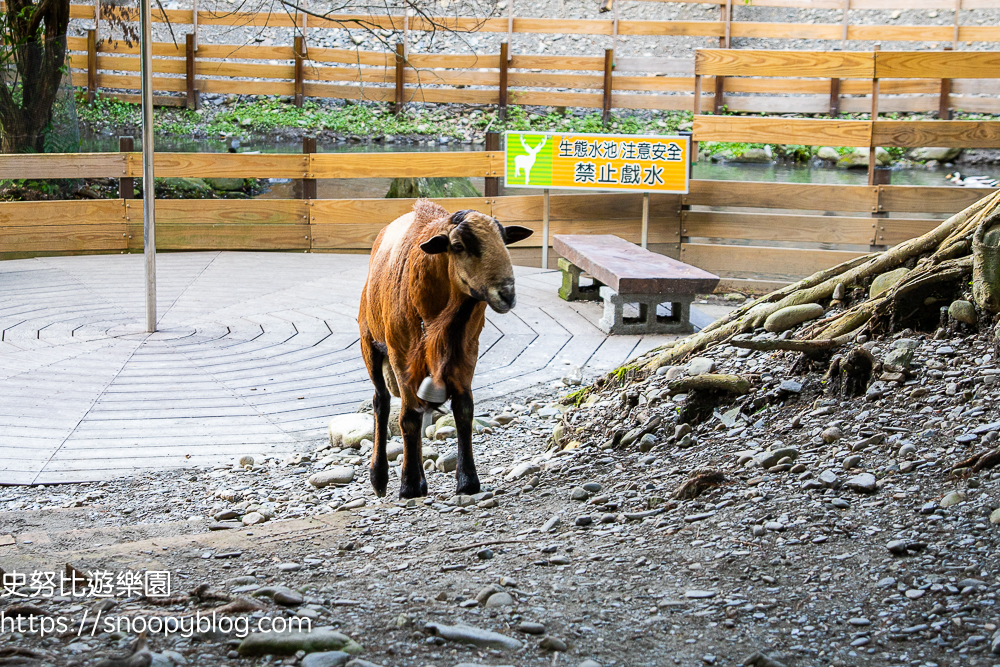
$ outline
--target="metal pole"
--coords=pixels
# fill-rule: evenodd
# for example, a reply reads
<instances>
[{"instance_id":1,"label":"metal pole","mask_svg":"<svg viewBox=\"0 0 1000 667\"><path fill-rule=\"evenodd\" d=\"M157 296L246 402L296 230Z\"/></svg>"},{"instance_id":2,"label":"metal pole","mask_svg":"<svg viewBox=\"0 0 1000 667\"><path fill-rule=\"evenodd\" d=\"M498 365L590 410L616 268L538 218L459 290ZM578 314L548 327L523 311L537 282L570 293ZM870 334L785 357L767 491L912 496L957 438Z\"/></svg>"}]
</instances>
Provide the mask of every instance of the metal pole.
<instances>
[{"instance_id":1,"label":"metal pole","mask_svg":"<svg viewBox=\"0 0 1000 667\"><path fill-rule=\"evenodd\" d=\"M543 218L542 269L549 269L548 260L549 234L549 205L550 197L549 188L543 190Z\"/></svg>"},{"instance_id":2,"label":"metal pole","mask_svg":"<svg viewBox=\"0 0 1000 667\"><path fill-rule=\"evenodd\" d=\"M151 76L152 72L150 0L140 0L140 11L141 35L140 50L142 109L142 155L144 242L145 270L146 330L150 333L156 332L156 284L155 255L154 193L153 94Z\"/></svg>"},{"instance_id":3,"label":"metal pole","mask_svg":"<svg viewBox=\"0 0 1000 667\"><path fill-rule=\"evenodd\" d=\"M647 248L648 242L649 203L649 192L643 192L642 211L641 242L641 248Z\"/></svg>"}]
</instances>

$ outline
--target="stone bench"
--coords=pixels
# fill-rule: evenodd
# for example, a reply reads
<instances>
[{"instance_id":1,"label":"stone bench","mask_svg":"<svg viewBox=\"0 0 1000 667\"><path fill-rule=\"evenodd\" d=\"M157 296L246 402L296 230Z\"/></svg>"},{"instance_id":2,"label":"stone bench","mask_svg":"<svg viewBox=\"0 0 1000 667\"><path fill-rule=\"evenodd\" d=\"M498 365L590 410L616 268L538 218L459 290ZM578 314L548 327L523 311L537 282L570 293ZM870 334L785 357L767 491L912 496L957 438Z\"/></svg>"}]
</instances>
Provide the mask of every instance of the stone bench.
<instances>
[{"instance_id":1,"label":"stone bench","mask_svg":"<svg viewBox=\"0 0 1000 667\"><path fill-rule=\"evenodd\" d=\"M608 334L687 333L693 330L690 321L690 305L697 294L712 293L719 281L719 277L690 265L644 249L613 235L554 235L552 249L561 256L558 263L564 280L558 296L566 300L604 300L605 310L599 325ZM624 310L627 304L638 305L639 317L627 317ZM579 278L584 271L593 277L593 285L581 287ZM660 315L657 311L662 304L669 308L669 315Z\"/></svg>"}]
</instances>

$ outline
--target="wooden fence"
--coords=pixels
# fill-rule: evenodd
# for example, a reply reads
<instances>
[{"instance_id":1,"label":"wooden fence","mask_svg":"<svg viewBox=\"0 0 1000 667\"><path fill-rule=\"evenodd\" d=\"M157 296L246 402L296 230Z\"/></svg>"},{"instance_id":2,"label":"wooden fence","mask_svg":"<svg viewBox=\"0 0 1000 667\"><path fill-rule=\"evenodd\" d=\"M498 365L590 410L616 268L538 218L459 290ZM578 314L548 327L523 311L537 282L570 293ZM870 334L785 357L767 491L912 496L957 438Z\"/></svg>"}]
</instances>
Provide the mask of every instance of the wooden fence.
<instances>
[{"instance_id":1,"label":"wooden fence","mask_svg":"<svg viewBox=\"0 0 1000 667\"><path fill-rule=\"evenodd\" d=\"M880 250L931 229L943 219L991 191L956 187L860 186L692 180L689 195L650 195L649 248L727 277L722 289L772 287L866 252ZM258 250L332 252L366 252L383 226L412 207L413 199L318 200L314 199L200 200L158 200L156 204L158 250ZM321 154L156 154L157 176L264 177L301 179L424 176L499 176L503 153L485 151L463 153ZM142 252L142 208L140 199L0 203L0 260L52 254ZM550 233L613 233L633 242L640 241L642 194L557 194L550 197ZM2 156L0 178L135 178L141 176L141 157L135 153ZM539 266L542 240L543 196L530 195L439 200L449 209L472 208L491 214L503 222L530 226L537 234L511 248L516 263Z\"/></svg>"},{"instance_id":2,"label":"wooden fence","mask_svg":"<svg viewBox=\"0 0 1000 667\"><path fill-rule=\"evenodd\" d=\"M411 53L405 46L409 33L433 30L432 22L418 17L339 15L323 18L270 14L169 10L154 13L154 19L189 29L186 41L154 44L154 85L158 103L197 106L198 93L221 93L294 96L298 102L307 97L427 102L675 110L692 108L694 62L689 59L614 56L614 48L593 57L510 53L451 55ZM507 33L508 41L516 33L624 36L704 36L727 48L734 37L879 41L1000 42L1000 26L957 24L960 11L1000 7L1000 0L869 0L755 0L753 5L839 9L939 8L956 12L954 26L850 25L848 10L841 24L756 23L732 21L732 0L711 0L721 8L721 21L625 20L599 20L511 17L482 19L443 16L433 21L458 31ZM731 111L788 113L866 112L870 107L871 81L857 81L845 73L830 71L821 81L790 72L796 79L705 79L705 100ZM906 81L887 81L882 84L882 111L929 111L955 108L970 112L999 113L1000 109L995 83L964 76L958 69L938 78L928 74ZM69 37L73 85L87 87L92 97L99 89L112 90L132 100L139 85L137 48L101 38L98 20L88 37ZM208 44L197 40L197 25L298 27L295 43L278 46ZM316 30L358 30L361 26L398 31L402 54L317 47L308 42ZM95 6L73 4L70 14L76 19L95 19ZM973 52L961 52L963 56L980 56Z\"/></svg>"}]
</instances>

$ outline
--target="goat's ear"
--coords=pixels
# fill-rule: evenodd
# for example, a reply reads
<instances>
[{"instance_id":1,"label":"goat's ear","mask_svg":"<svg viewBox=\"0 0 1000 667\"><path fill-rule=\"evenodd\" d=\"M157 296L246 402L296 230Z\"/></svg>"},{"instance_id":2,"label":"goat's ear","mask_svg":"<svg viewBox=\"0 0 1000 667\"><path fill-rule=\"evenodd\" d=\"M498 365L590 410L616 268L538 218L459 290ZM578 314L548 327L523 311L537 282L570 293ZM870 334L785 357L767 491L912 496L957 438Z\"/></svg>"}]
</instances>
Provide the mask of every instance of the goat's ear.
<instances>
[{"instance_id":1,"label":"goat's ear","mask_svg":"<svg viewBox=\"0 0 1000 667\"><path fill-rule=\"evenodd\" d=\"M533 233L532 229L526 227L515 225L504 226L504 231L505 245L509 245L530 237Z\"/></svg>"},{"instance_id":2,"label":"goat's ear","mask_svg":"<svg viewBox=\"0 0 1000 667\"><path fill-rule=\"evenodd\" d=\"M437 235L421 244L420 247L424 252L431 255L443 253L448 250L450 243L449 239L447 235Z\"/></svg>"}]
</instances>

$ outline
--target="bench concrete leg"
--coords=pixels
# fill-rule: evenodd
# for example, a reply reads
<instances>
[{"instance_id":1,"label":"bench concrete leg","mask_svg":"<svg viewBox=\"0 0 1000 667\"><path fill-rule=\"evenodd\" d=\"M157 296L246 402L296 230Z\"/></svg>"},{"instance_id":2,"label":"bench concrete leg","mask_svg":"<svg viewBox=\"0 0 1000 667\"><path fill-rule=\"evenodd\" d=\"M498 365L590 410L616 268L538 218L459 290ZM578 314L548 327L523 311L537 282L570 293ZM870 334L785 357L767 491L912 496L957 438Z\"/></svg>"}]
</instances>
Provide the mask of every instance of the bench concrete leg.
<instances>
[{"instance_id":1,"label":"bench concrete leg","mask_svg":"<svg viewBox=\"0 0 1000 667\"><path fill-rule=\"evenodd\" d=\"M635 334L658 333L674 334L689 333L694 330L689 320L690 314L690 305L693 300L692 296L636 295L620 295L607 286L602 286L599 292L604 300L605 310L599 325L602 330L610 334ZM624 314L625 304L638 304L640 313L638 318L626 318ZM667 317L656 315L657 306L662 303L671 303L672 316Z\"/></svg>"},{"instance_id":2,"label":"bench concrete leg","mask_svg":"<svg viewBox=\"0 0 1000 667\"><path fill-rule=\"evenodd\" d=\"M557 263L562 275L562 285L557 293L561 298L568 301L583 300L597 301L602 298L597 290L604 285L595 279L592 285L581 287L580 283L581 269L564 258L560 258Z\"/></svg>"}]
</instances>

